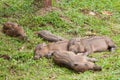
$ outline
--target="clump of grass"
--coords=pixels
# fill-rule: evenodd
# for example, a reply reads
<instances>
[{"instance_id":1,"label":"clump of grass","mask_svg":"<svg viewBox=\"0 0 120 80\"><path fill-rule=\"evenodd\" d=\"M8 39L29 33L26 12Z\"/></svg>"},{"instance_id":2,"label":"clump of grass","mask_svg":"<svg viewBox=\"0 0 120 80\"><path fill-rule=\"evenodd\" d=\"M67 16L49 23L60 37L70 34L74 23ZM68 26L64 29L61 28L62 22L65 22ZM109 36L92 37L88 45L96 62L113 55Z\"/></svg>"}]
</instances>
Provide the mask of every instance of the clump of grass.
<instances>
[{"instance_id":1,"label":"clump of grass","mask_svg":"<svg viewBox=\"0 0 120 80\"><path fill-rule=\"evenodd\" d=\"M1 0L0 3L0 29L1 31L3 25L2 24L7 21L11 21L16 22L22 26L27 34L30 40L29 42L23 42L16 38L7 36L0 32L0 54L5 54L9 55L12 59L8 61L1 58L0 59L0 80L9 79L17 80L20 79L31 80L33 79L38 80L42 79L49 80L59 80L63 79L72 80L80 80L78 79L87 80L111 80L111 79L115 80L119 79L119 65L120 67L119 55L120 49L119 51L120 44L119 46L120 42L119 36L120 37L119 31L120 19L119 20L120 14L120 10L119 12L120 6L120 1L118 0L114 1L106 0L82 0L84 1L76 0L61 0L58 4L54 2L54 7L56 7L62 11L54 11L54 10L44 15L44 16L40 15L36 15L37 10L41 9L40 6L35 6L33 4L35 0ZM52 59L45 59L45 58L38 60L37 61L33 60L33 55L35 46L40 43L47 42L45 41L41 38L34 34L36 31L40 31L41 30L46 30L50 31L55 34L67 38L67 39L75 37L86 37L86 33L90 31L96 33L96 35L105 35L111 37L117 46L118 47L115 53L116 54L114 54L107 52L98 53L90 55L91 57L95 57L100 60L96 63L101 66L102 66L103 70L100 72L95 72L87 71L84 73L74 73L73 71L66 68L57 66L53 63ZM100 17L93 16L85 14L83 14L80 10L83 9L87 9L94 12L99 13ZM107 16L102 14L101 12L105 10L110 12L114 15L110 16ZM25 47L22 50L21 49L20 51L21 47ZM35 3L37 4L39 5L39 3Z\"/></svg>"}]
</instances>

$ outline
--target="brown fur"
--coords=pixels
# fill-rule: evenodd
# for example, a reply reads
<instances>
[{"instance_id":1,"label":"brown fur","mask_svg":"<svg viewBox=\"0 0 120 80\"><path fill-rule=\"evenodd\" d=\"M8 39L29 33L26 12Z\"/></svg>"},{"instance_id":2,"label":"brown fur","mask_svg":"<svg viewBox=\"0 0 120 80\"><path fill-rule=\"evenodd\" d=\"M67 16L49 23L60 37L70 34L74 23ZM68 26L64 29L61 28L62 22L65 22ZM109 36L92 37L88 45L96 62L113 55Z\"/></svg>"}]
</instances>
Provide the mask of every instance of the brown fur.
<instances>
[{"instance_id":1,"label":"brown fur","mask_svg":"<svg viewBox=\"0 0 120 80\"><path fill-rule=\"evenodd\" d=\"M54 51L67 51L67 49L68 41L58 41L60 42L50 43L48 45L44 43L42 44L38 44L35 49L34 52L34 59L38 59L42 57L50 57Z\"/></svg>"},{"instance_id":2,"label":"brown fur","mask_svg":"<svg viewBox=\"0 0 120 80\"><path fill-rule=\"evenodd\" d=\"M52 0L43 0L44 2L44 7L51 7L52 5Z\"/></svg>"},{"instance_id":3,"label":"brown fur","mask_svg":"<svg viewBox=\"0 0 120 80\"><path fill-rule=\"evenodd\" d=\"M69 41L60 41L52 43L50 43L47 45L40 44L35 48L34 53L34 59L38 59L42 57L50 57L54 51L71 51L77 53L84 53L82 54L87 55L94 52L109 50L113 52L115 48L115 45L110 38L106 37L103 37L97 36L95 37L84 38L82 39L79 38L75 39L77 38L72 39Z\"/></svg>"},{"instance_id":4,"label":"brown fur","mask_svg":"<svg viewBox=\"0 0 120 80\"><path fill-rule=\"evenodd\" d=\"M5 54L1 55L3 54L0 54L0 58L2 58L6 60L10 60L11 59L10 56L9 56Z\"/></svg>"},{"instance_id":5,"label":"brown fur","mask_svg":"<svg viewBox=\"0 0 120 80\"><path fill-rule=\"evenodd\" d=\"M7 35L11 36L12 37L19 37L21 39L25 39L26 38L26 34L21 26L20 26L16 23L10 22L6 22L5 24L4 22L3 28L3 32Z\"/></svg>"},{"instance_id":6,"label":"brown fur","mask_svg":"<svg viewBox=\"0 0 120 80\"><path fill-rule=\"evenodd\" d=\"M85 53L83 54L87 55L94 52L99 52L108 50L112 52L114 51L115 47L115 45L111 39L107 37L95 36L93 37L86 38L80 39L75 39L75 38L70 40L68 44L68 50L76 53Z\"/></svg>"},{"instance_id":7,"label":"brown fur","mask_svg":"<svg viewBox=\"0 0 120 80\"><path fill-rule=\"evenodd\" d=\"M66 40L62 38L63 37L57 36L48 31L44 30L43 30L39 32L36 32L36 34L39 34L37 35L48 41L52 42L56 42Z\"/></svg>"},{"instance_id":8,"label":"brown fur","mask_svg":"<svg viewBox=\"0 0 120 80\"><path fill-rule=\"evenodd\" d=\"M101 71L101 67L97 66L96 66L94 62L97 61L93 58L89 58L85 56L78 54L74 54L73 52L67 51L60 51L62 52L57 51L55 53L54 51L53 58L54 62L58 64L58 65L62 65L72 69L77 72L83 72L88 70Z\"/></svg>"}]
</instances>

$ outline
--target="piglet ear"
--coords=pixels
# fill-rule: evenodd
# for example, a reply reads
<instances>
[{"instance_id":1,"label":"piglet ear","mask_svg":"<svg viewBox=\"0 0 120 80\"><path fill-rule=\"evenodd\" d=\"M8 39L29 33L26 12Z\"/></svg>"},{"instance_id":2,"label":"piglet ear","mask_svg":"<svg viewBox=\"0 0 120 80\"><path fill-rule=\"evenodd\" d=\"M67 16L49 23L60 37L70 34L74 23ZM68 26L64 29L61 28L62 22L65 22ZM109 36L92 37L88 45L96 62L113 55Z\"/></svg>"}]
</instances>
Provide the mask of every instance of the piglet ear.
<instances>
[{"instance_id":1,"label":"piglet ear","mask_svg":"<svg viewBox=\"0 0 120 80\"><path fill-rule=\"evenodd\" d=\"M74 68L75 67L79 65L76 63L73 64Z\"/></svg>"}]
</instances>

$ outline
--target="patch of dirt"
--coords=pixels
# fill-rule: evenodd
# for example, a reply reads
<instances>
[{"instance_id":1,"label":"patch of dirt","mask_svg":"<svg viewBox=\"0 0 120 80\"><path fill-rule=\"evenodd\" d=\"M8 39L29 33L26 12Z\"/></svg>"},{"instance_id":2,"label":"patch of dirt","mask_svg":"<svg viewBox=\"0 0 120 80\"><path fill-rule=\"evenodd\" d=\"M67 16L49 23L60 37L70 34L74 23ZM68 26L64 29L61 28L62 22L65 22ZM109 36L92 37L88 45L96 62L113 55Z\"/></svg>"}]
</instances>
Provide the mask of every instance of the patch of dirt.
<instances>
[{"instance_id":1,"label":"patch of dirt","mask_svg":"<svg viewBox=\"0 0 120 80\"><path fill-rule=\"evenodd\" d=\"M60 8L54 7L49 7L47 8L42 8L36 12L36 15L40 16L44 16L49 13L53 11L55 11L59 12L60 18L62 20L66 22L67 23L75 25L76 27L80 27L81 26L77 25L73 22L66 16L64 16L63 12ZM46 26L54 26L50 23L46 24L44 25Z\"/></svg>"},{"instance_id":2,"label":"patch of dirt","mask_svg":"<svg viewBox=\"0 0 120 80\"><path fill-rule=\"evenodd\" d=\"M68 23L73 24L73 22L67 17L61 14L60 16L61 20L62 20Z\"/></svg>"},{"instance_id":3,"label":"patch of dirt","mask_svg":"<svg viewBox=\"0 0 120 80\"><path fill-rule=\"evenodd\" d=\"M104 59L105 58L114 57L119 56L116 52L114 53L103 54L100 58Z\"/></svg>"},{"instance_id":4,"label":"patch of dirt","mask_svg":"<svg viewBox=\"0 0 120 80\"><path fill-rule=\"evenodd\" d=\"M107 58L111 56L112 55L108 54L104 54L104 55L100 57L104 59L105 58Z\"/></svg>"},{"instance_id":5,"label":"patch of dirt","mask_svg":"<svg viewBox=\"0 0 120 80\"><path fill-rule=\"evenodd\" d=\"M97 12L87 9L82 9L79 11L85 15L93 16L94 17L104 20L109 20L110 18L113 14L111 12L107 11L103 11L99 12L101 13Z\"/></svg>"},{"instance_id":6,"label":"patch of dirt","mask_svg":"<svg viewBox=\"0 0 120 80\"><path fill-rule=\"evenodd\" d=\"M54 11L59 11L57 12L62 13L62 10L60 8L54 7L49 7L45 8L42 8L36 12L36 15L40 16L44 16L48 13Z\"/></svg>"},{"instance_id":7,"label":"patch of dirt","mask_svg":"<svg viewBox=\"0 0 120 80\"><path fill-rule=\"evenodd\" d=\"M56 74L51 74L49 77L50 80L55 80L57 76Z\"/></svg>"},{"instance_id":8,"label":"patch of dirt","mask_svg":"<svg viewBox=\"0 0 120 80\"><path fill-rule=\"evenodd\" d=\"M16 70L15 70L11 68L10 67L9 72L14 75L16 74Z\"/></svg>"},{"instance_id":9,"label":"patch of dirt","mask_svg":"<svg viewBox=\"0 0 120 80\"><path fill-rule=\"evenodd\" d=\"M78 25L71 21L71 19L66 16L64 16L61 12L60 14L60 18L61 20L66 22L67 23L71 24L77 28L82 27Z\"/></svg>"},{"instance_id":10,"label":"patch of dirt","mask_svg":"<svg viewBox=\"0 0 120 80\"><path fill-rule=\"evenodd\" d=\"M47 23L46 26L48 26L53 27L52 23Z\"/></svg>"},{"instance_id":11,"label":"patch of dirt","mask_svg":"<svg viewBox=\"0 0 120 80\"><path fill-rule=\"evenodd\" d=\"M100 17L100 14L94 11L86 9L81 9L80 12L84 14L96 17Z\"/></svg>"},{"instance_id":12,"label":"patch of dirt","mask_svg":"<svg viewBox=\"0 0 120 80\"><path fill-rule=\"evenodd\" d=\"M103 15L112 16L113 15L112 12L108 11L103 11L101 12Z\"/></svg>"}]
</instances>

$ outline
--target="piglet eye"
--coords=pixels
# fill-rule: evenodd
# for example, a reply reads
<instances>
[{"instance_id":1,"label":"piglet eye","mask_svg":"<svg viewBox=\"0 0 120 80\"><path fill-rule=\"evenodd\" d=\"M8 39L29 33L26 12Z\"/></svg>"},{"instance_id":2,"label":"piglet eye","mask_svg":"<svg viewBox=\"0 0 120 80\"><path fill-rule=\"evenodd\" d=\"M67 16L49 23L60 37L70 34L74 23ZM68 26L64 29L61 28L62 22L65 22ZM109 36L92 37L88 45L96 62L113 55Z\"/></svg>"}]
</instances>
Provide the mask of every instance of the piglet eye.
<instances>
[{"instance_id":1,"label":"piglet eye","mask_svg":"<svg viewBox=\"0 0 120 80\"><path fill-rule=\"evenodd\" d=\"M43 49L41 48L40 46L39 50Z\"/></svg>"},{"instance_id":2,"label":"piglet eye","mask_svg":"<svg viewBox=\"0 0 120 80\"><path fill-rule=\"evenodd\" d=\"M88 66L88 64L85 64L85 66Z\"/></svg>"},{"instance_id":3,"label":"piglet eye","mask_svg":"<svg viewBox=\"0 0 120 80\"><path fill-rule=\"evenodd\" d=\"M78 66L78 64L74 64L74 66Z\"/></svg>"}]
</instances>

